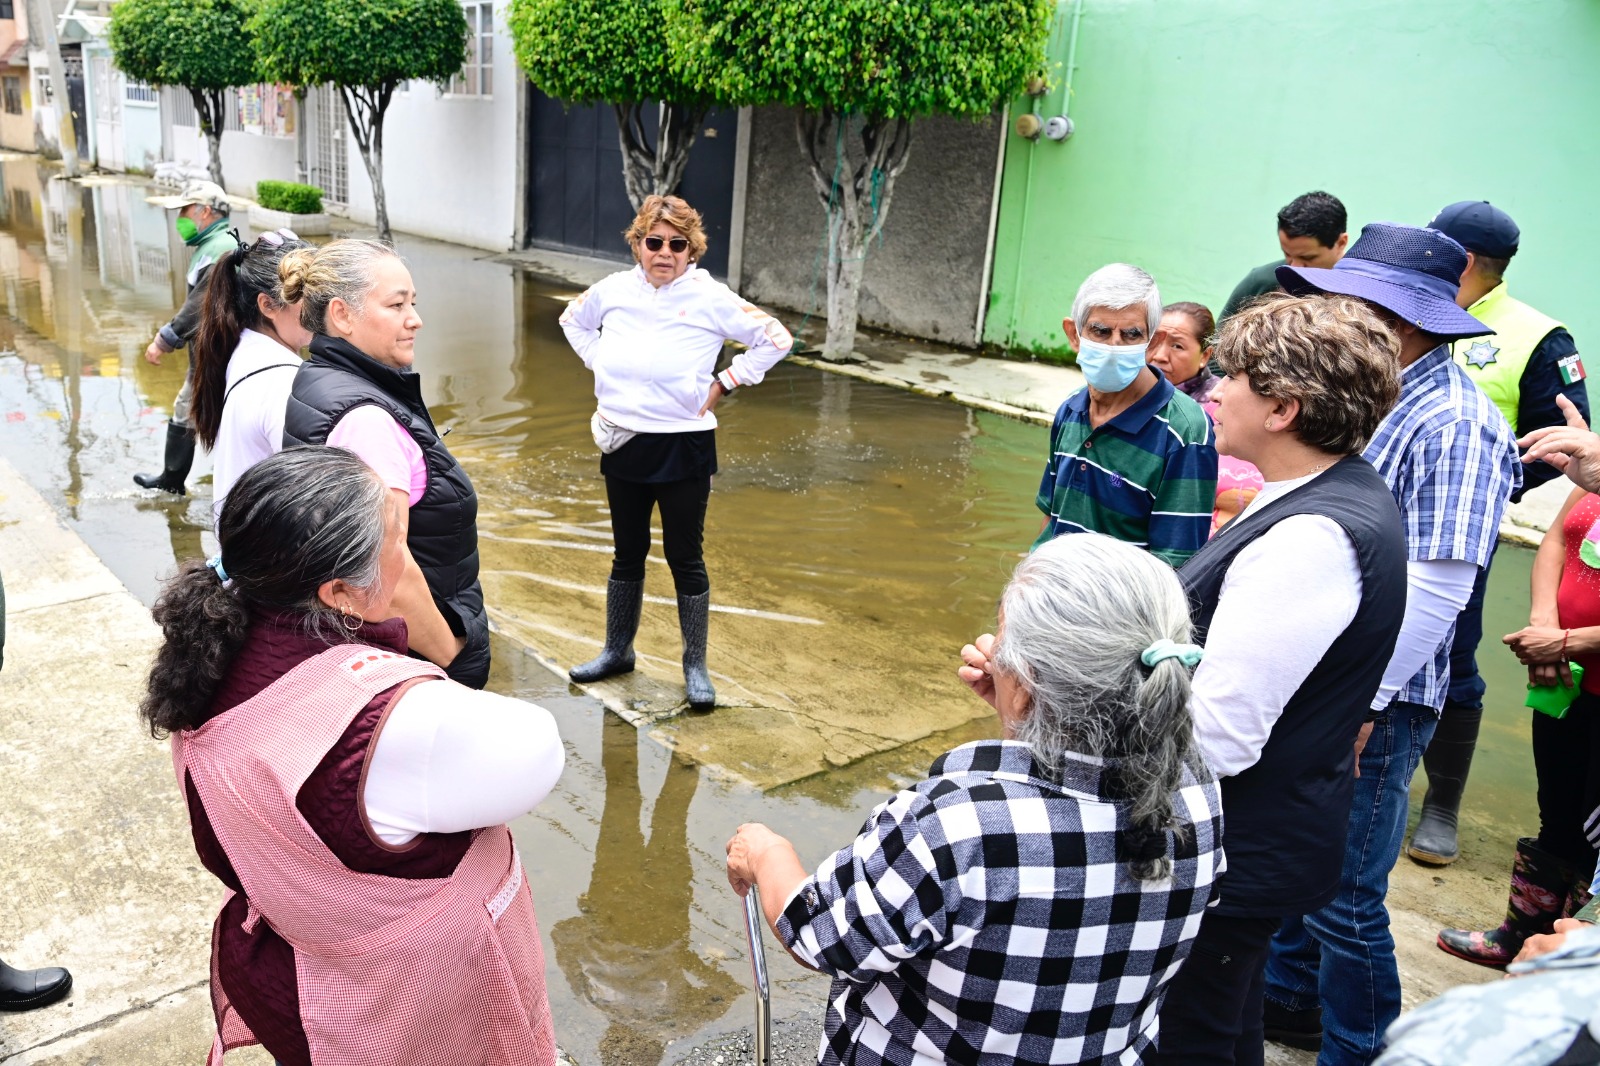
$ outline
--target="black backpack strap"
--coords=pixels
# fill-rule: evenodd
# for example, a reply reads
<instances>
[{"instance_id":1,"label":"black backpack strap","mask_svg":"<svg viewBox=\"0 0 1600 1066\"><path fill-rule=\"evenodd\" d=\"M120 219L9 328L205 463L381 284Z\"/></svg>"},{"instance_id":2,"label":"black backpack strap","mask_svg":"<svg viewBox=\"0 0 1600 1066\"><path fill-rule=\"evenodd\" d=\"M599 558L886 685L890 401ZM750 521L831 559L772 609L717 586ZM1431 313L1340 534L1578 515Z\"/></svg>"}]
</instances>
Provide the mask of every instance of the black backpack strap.
<instances>
[{"instance_id":1,"label":"black backpack strap","mask_svg":"<svg viewBox=\"0 0 1600 1066\"><path fill-rule=\"evenodd\" d=\"M273 364L259 368L245 375L228 388L224 397L224 405L237 387L254 376L272 369L283 368L293 368L297 369L302 365L299 361L292 363L285 363Z\"/></svg>"}]
</instances>

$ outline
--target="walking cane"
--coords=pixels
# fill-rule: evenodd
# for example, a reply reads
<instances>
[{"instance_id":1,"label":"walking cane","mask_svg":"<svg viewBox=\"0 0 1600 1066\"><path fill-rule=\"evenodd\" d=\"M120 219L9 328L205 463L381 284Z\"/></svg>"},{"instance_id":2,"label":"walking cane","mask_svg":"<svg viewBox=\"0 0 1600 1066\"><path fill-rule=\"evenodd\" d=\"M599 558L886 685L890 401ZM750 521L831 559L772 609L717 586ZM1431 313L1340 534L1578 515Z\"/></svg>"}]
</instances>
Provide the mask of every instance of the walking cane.
<instances>
[{"instance_id":1,"label":"walking cane","mask_svg":"<svg viewBox=\"0 0 1600 1066\"><path fill-rule=\"evenodd\" d=\"M770 1043L771 1031L770 1008L770 988L762 935L764 920L757 888L752 884L744 898L746 930L749 942L752 973L756 992L755 1059L756 1066L770 1066Z\"/></svg>"}]
</instances>

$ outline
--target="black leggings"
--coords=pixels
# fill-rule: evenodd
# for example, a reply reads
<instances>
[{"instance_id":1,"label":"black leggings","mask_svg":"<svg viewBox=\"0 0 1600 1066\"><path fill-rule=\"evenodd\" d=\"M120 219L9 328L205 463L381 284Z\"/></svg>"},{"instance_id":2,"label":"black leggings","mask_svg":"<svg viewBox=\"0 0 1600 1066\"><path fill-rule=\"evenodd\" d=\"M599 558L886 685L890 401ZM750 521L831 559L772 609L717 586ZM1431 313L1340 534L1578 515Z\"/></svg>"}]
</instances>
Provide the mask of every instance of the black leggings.
<instances>
[{"instance_id":1,"label":"black leggings","mask_svg":"<svg viewBox=\"0 0 1600 1066\"><path fill-rule=\"evenodd\" d=\"M1583 824L1600 803L1600 697L1582 692L1570 707L1567 716L1559 720L1538 712L1532 712L1532 745L1537 781L1537 796L1541 827L1538 839L1540 848L1575 866L1585 878L1595 869L1596 851L1584 836Z\"/></svg>"},{"instance_id":2,"label":"black leggings","mask_svg":"<svg viewBox=\"0 0 1600 1066\"><path fill-rule=\"evenodd\" d=\"M650 546L650 521L653 508L660 506L664 552L679 596L696 596L709 591L709 582L702 555L704 523L711 483L710 476L660 483L630 482L607 476L606 483L615 546L611 580L637 582L645 580L646 559Z\"/></svg>"}]
</instances>

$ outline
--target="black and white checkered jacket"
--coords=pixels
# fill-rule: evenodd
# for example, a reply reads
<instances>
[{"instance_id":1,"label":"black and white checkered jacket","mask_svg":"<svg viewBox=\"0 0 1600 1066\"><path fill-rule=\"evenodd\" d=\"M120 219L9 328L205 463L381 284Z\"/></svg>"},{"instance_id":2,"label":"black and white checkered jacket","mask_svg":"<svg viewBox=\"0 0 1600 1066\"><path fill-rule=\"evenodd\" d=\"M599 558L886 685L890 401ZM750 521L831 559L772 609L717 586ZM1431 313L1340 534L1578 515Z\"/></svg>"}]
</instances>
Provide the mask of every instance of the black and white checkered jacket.
<instances>
[{"instance_id":1,"label":"black and white checkered jacket","mask_svg":"<svg viewBox=\"0 0 1600 1066\"><path fill-rule=\"evenodd\" d=\"M1155 1040L1163 988L1183 963L1223 867L1218 786L1189 779L1175 798L1178 823L1188 831L1168 836L1175 874L1168 882L1140 883L1118 859L1118 834L1129 827L1129 803L1106 798L1100 760L1071 758L1061 785L1040 778L1028 746L1013 741L980 741L959 747L935 760L928 779L875 808L855 842L827 859L788 901L778 928L787 947L834 978L819 1057L822 1064L916 1066L944 1062L976 1064L1136 1063Z\"/></svg>"}]
</instances>

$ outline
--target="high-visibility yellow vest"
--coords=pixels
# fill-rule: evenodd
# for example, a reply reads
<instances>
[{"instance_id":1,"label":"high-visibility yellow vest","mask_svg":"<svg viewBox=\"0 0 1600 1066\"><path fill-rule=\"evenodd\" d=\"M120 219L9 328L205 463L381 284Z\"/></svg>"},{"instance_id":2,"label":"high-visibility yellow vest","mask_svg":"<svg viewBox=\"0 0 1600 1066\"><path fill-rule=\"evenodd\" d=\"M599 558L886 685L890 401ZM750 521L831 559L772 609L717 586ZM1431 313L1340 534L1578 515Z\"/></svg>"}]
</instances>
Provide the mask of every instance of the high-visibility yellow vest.
<instances>
[{"instance_id":1,"label":"high-visibility yellow vest","mask_svg":"<svg viewBox=\"0 0 1600 1066\"><path fill-rule=\"evenodd\" d=\"M1564 324L1509 296L1503 282L1468 308L1468 312L1495 331L1495 335L1455 341L1452 346L1454 358L1495 404L1512 427L1516 430L1520 393L1520 381L1533 352L1548 334Z\"/></svg>"}]
</instances>

